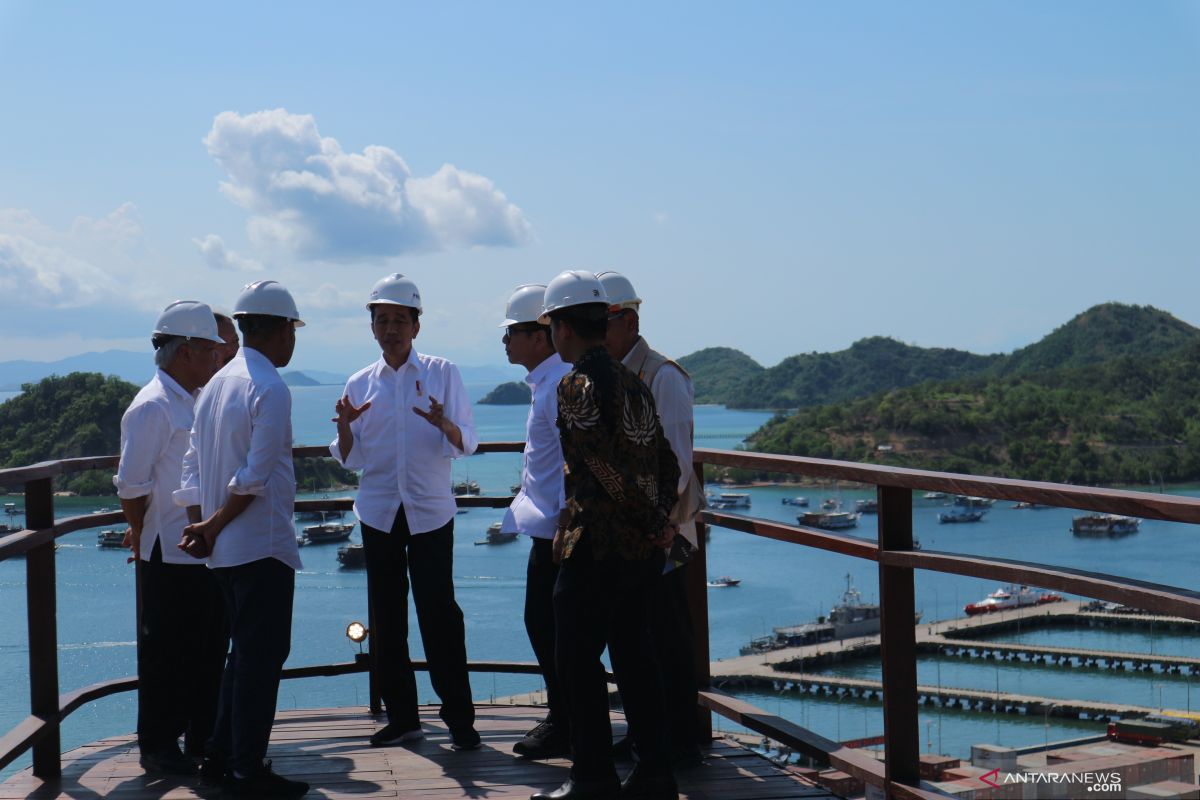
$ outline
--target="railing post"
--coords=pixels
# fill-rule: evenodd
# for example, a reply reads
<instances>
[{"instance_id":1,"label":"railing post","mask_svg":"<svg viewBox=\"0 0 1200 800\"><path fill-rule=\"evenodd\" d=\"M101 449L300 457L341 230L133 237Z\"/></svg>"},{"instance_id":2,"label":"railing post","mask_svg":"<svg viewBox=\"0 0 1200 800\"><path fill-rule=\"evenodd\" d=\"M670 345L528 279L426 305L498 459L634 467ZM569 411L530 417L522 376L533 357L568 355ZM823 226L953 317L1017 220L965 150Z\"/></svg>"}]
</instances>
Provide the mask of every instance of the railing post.
<instances>
[{"instance_id":1,"label":"railing post","mask_svg":"<svg viewBox=\"0 0 1200 800\"><path fill-rule=\"evenodd\" d=\"M49 721L50 728L32 747L33 774L43 780L61 777L60 719L56 615L55 541L50 540L29 550L26 556L27 586L27 616L30 675L30 714ZM51 528L54 524L52 478L28 481L25 486L25 505L26 527L32 530Z\"/></svg>"},{"instance_id":2,"label":"railing post","mask_svg":"<svg viewBox=\"0 0 1200 800\"><path fill-rule=\"evenodd\" d=\"M916 658L915 593L913 569L879 564L879 575L881 607L881 649L885 750L885 776L888 781L916 786L919 782L919 736ZM877 488L878 504L878 542L881 550L911 550L913 545L912 524L912 497L910 489L881 486Z\"/></svg>"},{"instance_id":3,"label":"railing post","mask_svg":"<svg viewBox=\"0 0 1200 800\"><path fill-rule=\"evenodd\" d=\"M379 715L383 713L383 709L377 677L379 670L379 660L378 653L374 645L376 637L376 596L377 590L372 583L369 570L367 576L368 622L367 657L369 669L368 674L369 707L371 715Z\"/></svg>"},{"instance_id":4,"label":"railing post","mask_svg":"<svg viewBox=\"0 0 1200 800\"><path fill-rule=\"evenodd\" d=\"M711 688L711 673L706 554L706 525L696 520L697 551L692 562L685 567L684 577L690 620L693 632L693 647L696 683L700 690ZM712 712L707 708L696 706L696 736L698 741L710 741L712 737ZM693 466L702 487L704 482L704 462L695 462Z\"/></svg>"}]
</instances>

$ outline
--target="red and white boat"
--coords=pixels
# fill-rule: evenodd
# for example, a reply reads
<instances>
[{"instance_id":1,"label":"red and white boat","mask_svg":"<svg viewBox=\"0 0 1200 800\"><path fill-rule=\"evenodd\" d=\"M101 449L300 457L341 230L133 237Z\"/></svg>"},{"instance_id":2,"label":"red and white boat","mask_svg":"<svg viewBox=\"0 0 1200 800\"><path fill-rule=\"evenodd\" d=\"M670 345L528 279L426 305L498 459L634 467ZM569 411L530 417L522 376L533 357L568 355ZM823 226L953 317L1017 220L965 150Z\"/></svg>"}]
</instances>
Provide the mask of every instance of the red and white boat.
<instances>
[{"instance_id":1,"label":"red and white boat","mask_svg":"<svg viewBox=\"0 0 1200 800\"><path fill-rule=\"evenodd\" d=\"M990 593L984 600L966 605L963 609L968 616L972 616L1011 609L1043 604L1062 600L1062 596L1052 592L1021 586L1010 585Z\"/></svg>"}]
</instances>

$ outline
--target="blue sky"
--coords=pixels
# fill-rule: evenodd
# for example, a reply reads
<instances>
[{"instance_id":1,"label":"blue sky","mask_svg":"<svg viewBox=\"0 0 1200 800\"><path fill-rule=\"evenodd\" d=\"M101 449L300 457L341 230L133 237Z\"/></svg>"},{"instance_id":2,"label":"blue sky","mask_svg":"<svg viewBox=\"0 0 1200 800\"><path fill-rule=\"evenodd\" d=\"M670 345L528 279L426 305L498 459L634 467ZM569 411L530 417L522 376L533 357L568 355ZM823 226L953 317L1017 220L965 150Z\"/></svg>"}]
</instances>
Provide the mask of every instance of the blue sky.
<instances>
[{"instance_id":1,"label":"blue sky","mask_svg":"<svg viewBox=\"0 0 1200 800\"><path fill-rule=\"evenodd\" d=\"M361 304L375 278L399 270L419 282L427 308L417 348L474 365L503 360L496 327L510 289L573 268L622 270L644 297L643 330L653 345L677 356L714 344L738 347L768 365L792 353L840 349L863 336L883 334L914 343L996 353L1029 343L1094 303L1115 300L1157 306L1200 326L1200 3L508 3L73 4L0 1L0 292L9 301L0 320L0 359L50 360L98 348L143 349L157 309L180 297L229 306L243 283L268 276L290 286L306 319L294 364L343 372L376 356Z\"/></svg>"}]
</instances>

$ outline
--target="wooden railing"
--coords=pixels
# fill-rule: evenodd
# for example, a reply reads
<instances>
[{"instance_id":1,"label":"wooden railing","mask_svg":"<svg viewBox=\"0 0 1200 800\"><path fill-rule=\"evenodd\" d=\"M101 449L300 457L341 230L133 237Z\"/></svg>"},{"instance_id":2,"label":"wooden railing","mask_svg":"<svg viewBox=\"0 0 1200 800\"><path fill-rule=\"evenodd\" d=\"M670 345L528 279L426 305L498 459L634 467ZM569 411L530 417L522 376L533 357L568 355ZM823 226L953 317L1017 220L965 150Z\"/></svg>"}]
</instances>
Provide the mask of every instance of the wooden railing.
<instances>
[{"instance_id":1,"label":"wooden railing","mask_svg":"<svg viewBox=\"0 0 1200 800\"><path fill-rule=\"evenodd\" d=\"M701 477L705 464L876 486L879 506L876 542L803 526L789 525L710 510L701 512L698 563L686 570L688 594L696 633L696 666L702 687L696 725L709 733L714 712L851 774L897 798L930 798L944 796L920 781L916 667L914 570L919 569L1031 585L1135 606L1156 613L1200 620L1200 592L1120 576L1015 560L913 549L912 491L937 491L1200 524L1200 499L943 473L837 461L698 448L693 463ZM877 562L879 577L885 753L883 763L711 688L710 680L704 524ZM51 779L61 774L59 723L83 703L137 687L136 678L116 679L59 695L57 651L54 540L67 533L121 521L120 512L54 520L52 478L87 469L116 469L116 456L56 461L0 471L0 487L24 485L26 529L0 539L0 560L20 555L26 556L30 702L30 715L0 739L0 768L32 749L34 775ZM372 654L355 662L286 669L287 678L373 671ZM470 670L537 674L536 663L471 662ZM512 497L460 497L460 506L504 508ZM297 510L349 509L349 500L298 501ZM520 452L521 442L481 443L478 452ZM295 457L326 457L325 447L295 448ZM378 694L371 679L371 709L379 710Z\"/></svg>"}]
</instances>

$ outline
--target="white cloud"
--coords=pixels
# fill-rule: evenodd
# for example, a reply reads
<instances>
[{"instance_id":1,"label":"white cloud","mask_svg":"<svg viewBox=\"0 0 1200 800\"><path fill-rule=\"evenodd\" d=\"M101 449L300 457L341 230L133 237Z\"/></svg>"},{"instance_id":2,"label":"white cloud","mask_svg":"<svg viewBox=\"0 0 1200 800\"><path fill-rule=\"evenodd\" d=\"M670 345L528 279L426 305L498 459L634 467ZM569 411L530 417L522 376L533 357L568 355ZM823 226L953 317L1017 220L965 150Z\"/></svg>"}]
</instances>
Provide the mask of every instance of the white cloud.
<instances>
[{"instance_id":1,"label":"white cloud","mask_svg":"<svg viewBox=\"0 0 1200 800\"><path fill-rule=\"evenodd\" d=\"M334 138L320 136L314 118L277 109L242 115L229 111L218 114L204 142L210 154L228 173L229 179L220 185L227 197L251 213L247 228L252 241L262 246L280 246L305 259L335 260L393 256L410 252L474 246L515 246L531 241L531 227L524 215L488 178L445 164L432 177L414 177L402 158L388 147L373 145L358 153L346 153Z\"/></svg>"},{"instance_id":2,"label":"white cloud","mask_svg":"<svg viewBox=\"0 0 1200 800\"><path fill-rule=\"evenodd\" d=\"M214 270L258 272L264 269L260 263L252 259L246 258L231 250L227 249L221 237L214 234L210 234L202 239L193 239L207 265Z\"/></svg>"}]
</instances>

